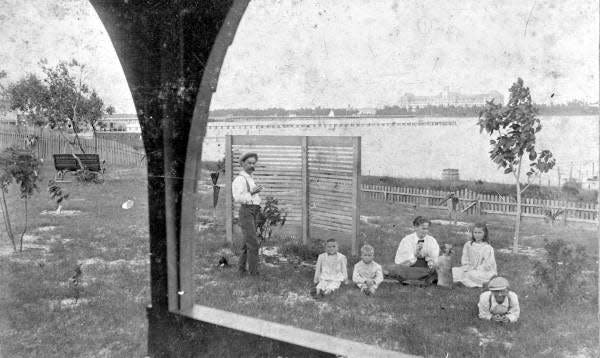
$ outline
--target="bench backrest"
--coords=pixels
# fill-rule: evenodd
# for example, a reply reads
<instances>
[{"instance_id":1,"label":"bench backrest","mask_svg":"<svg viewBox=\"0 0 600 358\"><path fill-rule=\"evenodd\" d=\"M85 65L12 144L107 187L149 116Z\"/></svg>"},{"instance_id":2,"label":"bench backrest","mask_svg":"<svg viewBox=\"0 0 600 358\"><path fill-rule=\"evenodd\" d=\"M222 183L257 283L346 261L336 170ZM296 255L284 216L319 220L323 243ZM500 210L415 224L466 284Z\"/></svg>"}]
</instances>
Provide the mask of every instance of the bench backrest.
<instances>
[{"instance_id":1,"label":"bench backrest","mask_svg":"<svg viewBox=\"0 0 600 358\"><path fill-rule=\"evenodd\" d=\"M54 154L53 157L56 170L67 170L67 171L80 169L76 160L72 154ZM86 168L91 171L101 171L99 156L98 154L85 154L75 154L81 161Z\"/></svg>"}]
</instances>

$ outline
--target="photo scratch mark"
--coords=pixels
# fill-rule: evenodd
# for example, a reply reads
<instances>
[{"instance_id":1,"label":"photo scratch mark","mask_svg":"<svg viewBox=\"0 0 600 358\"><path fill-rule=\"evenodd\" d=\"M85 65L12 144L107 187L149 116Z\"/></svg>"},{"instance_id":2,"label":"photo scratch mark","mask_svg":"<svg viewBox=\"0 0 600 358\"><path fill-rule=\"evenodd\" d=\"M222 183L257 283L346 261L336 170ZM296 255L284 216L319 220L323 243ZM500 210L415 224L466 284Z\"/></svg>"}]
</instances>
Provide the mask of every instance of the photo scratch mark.
<instances>
[{"instance_id":1,"label":"photo scratch mark","mask_svg":"<svg viewBox=\"0 0 600 358\"><path fill-rule=\"evenodd\" d=\"M524 32L524 37L526 36L527 32L528 25L531 19L531 16L536 4L536 2L535 0L530 10L528 17L526 21Z\"/></svg>"}]
</instances>

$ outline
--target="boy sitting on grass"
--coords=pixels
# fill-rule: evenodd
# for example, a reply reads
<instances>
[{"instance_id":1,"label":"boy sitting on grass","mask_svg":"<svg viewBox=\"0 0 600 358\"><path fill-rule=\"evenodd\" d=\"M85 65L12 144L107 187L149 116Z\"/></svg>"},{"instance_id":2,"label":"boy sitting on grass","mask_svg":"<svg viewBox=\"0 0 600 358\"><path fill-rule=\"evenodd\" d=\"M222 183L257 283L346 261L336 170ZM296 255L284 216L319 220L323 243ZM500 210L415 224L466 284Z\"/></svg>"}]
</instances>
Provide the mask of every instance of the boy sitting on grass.
<instances>
[{"instance_id":1,"label":"boy sitting on grass","mask_svg":"<svg viewBox=\"0 0 600 358\"><path fill-rule=\"evenodd\" d=\"M367 295L371 295L375 293L376 289L383 280L382 266L373 261L374 257L374 248L368 244L361 247L361 261L355 264L352 279L354 283L356 283L363 293Z\"/></svg>"},{"instance_id":2,"label":"boy sitting on grass","mask_svg":"<svg viewBox=\"0 0 600 358\"><path fill-rule=\"evenodd\" d=\"M505 278L499 276L492 279L488 285L488 291L483 292L480 296L478 305L480 318L501 323L513 323L518 320L520 313L520 309L517 295L513 292L508 290L509 284Z\"/></svg>"},{"instance_id":3,"label":"boy sitting on grass","mask_svg":"<svg viewBox=\"0 0 600 358\"><path fill-rule=\"evenodd\" d=\"M314 282L318 286L310 292L316 297L321 297L330 294L339 288L342 282L348 282L347 265L347 261L346 256L338 252L338 245L335 239L328 239L326 243L326 252L319 255L315 269Z\"/></svg>"}]
</instances>

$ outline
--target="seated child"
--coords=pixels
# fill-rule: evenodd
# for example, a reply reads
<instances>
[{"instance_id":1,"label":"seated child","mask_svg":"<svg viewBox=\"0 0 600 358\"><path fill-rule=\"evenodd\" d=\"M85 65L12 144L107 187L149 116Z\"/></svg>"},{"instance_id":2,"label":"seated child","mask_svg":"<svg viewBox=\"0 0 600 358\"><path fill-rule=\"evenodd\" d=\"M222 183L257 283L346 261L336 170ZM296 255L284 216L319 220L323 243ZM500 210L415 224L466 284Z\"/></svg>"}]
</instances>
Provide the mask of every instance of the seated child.
<instances>
[{"instance_id":1,"label":"seated child","mask_svg":"<svg viewBox=\"0 0 600 358\"><path fill-rule=\"evenodd\" d=\"M494 250L489 243L488 234L488 229L486 225L482 223L474 224L471 240L465 243L462 254L461 266L452 268L452 274L454 282L459 282L468 287L482 287L493 277L497 275L496 260L495 262Z\"/></svg>"},{"instance_id":2,"label":"seated child","mask_svg":"<svg viewBox=\"0 0 600 358\"><path fill-rule=\"evenodd\" d=\"M518 320L520 313L520 309L517 295L513 292L508 290L509 284L505 278L501 277L495 277L489 282L488 287L489 290L481 293L478 305L479 313L479 318L502 323L513 323Z\"/></svg>"},{"instance_id":3,"label":"seated child","mask_svg":"<svg viewBox=\"0 0 600 358\"><path fill-rule=\"evenodd\" d=\"M347 260L345 256L338 252L338 246L335 239L329 239L326 243L326 252L319 255L318 258L314 278L314 283L317 284L315 293L318 296L326 295L331 293L339 288L342 282L346 282L348 280L347 267Z\"/></svg>"},{"instance_id":4,"label":"seated child","mask_svg":"<svg viewBox=\"0 0 600 358\"><path fill-rule=\"evenodd\" d=\"M360 291L368 295L374 294L376 289L383 280L383 275L381 266L373 261L374 255L374 248L369 245L364 245L361 249L361 261L355 264L352 279L355 284L362 290Z\"/></svg>"}]
</instances>

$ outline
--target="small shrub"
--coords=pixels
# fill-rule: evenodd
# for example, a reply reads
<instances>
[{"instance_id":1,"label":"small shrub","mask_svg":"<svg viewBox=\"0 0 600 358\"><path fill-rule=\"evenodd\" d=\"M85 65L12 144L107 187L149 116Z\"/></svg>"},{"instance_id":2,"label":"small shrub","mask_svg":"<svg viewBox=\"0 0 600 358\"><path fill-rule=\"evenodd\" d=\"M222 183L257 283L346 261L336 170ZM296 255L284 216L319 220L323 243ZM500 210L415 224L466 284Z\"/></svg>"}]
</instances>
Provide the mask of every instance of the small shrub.
<instances>
[{"instance_id":1,"label":"small shrub","mask_svg":"<svg viewBox=\"0 0 600 358\"><path fill-rule=\"evenodd\" d=\"M325 246L323 240L318 239L314 239L307 245L302 244L301 240L295 239L289 239L284 241L281 245L280 250L281 254L285 256L290 256L297 257L304 261L316 261L318 255L324 252L324 248Z\"/></svg>"},{"instance_id":2,"label":"small shrub","mask_svg":"<svg viewBox=\"0 0 600 358\"><path fill-rule=\"evenodd\" d=\"M100 173L88 170L89 169L80 169L75 172L75 175L78 181L82 183L87 183L100 184L104 181Z\"/></svg>"},{"instance_id":3,"label":"small shrub","mask_svg":"<svg viewBox=\"0 0 600 358\"><path fill-rule=\"evenodd\" d=\"M561 303L570 298L576 297L581 298L582 289L585 283L585 279L582 275L582 270L589 269L588 265L591 260L584 247L580 245L575 246L560 239L555 241L550 241L546 240L545 247L547 255L544 261L539 261L535 263L533 276L534 276L537 288L544 287L552 300Z\"/></svg>"},{"instance_id":4,"label":"small shrub","mask_svg":"<svg viewBox=\"0 0 600 358\"><path fill-rule=\"evenodd\" d=\"M267 240L271 237L273 225L274 226L278 225L283 226L286 220L287 214L285 210L278 208L278 200L270 196L266 198L265 205L261 211L261 216L258 221L257 226L257 230L259 237L263 240Z\"/></svg>"},{"instance_id":5,"label":"small shrub","mask_svg":"<svg viewBox=\"0 0 600 358\"><path fill-rule=\"evenodd\" d=\"M544 218L545 222L550 223L552 226L564 212L564 210L560 209L545 208L543 211L544 213Z\"/></svg>"}]
</instances>

